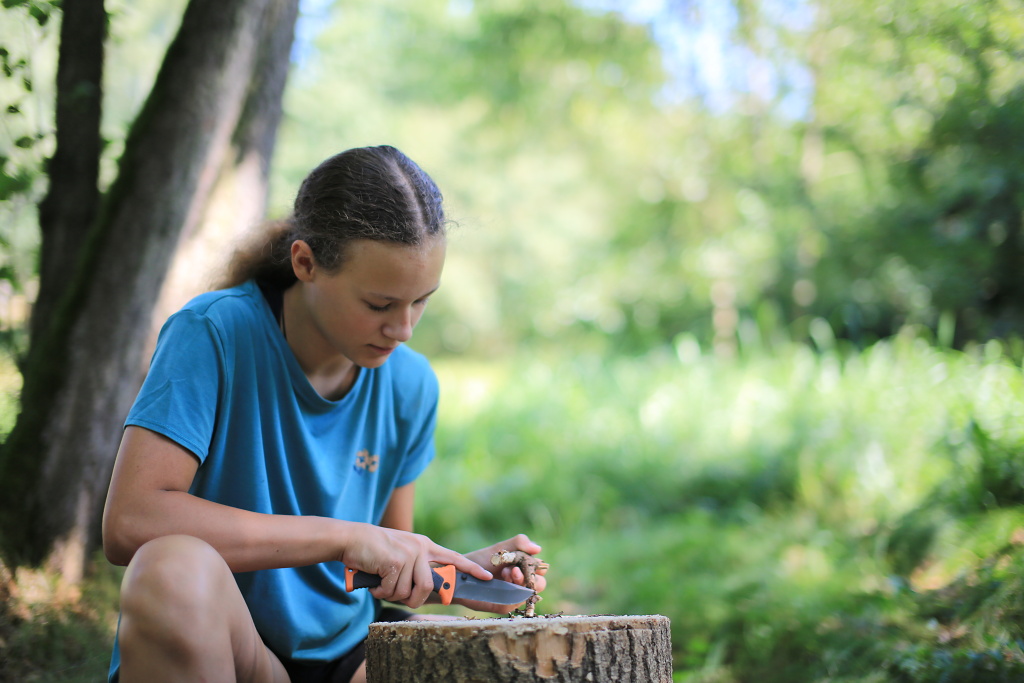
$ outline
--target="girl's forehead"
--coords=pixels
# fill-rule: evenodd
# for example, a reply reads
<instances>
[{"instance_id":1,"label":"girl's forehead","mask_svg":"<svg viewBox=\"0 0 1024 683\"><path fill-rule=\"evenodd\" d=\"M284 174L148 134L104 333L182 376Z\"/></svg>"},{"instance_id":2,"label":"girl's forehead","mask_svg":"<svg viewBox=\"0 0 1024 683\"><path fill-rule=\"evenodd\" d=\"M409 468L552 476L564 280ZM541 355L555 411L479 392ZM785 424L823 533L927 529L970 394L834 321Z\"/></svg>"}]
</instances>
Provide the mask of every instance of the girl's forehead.
<instances>
[{"instance_id":1,"label":"girl's forehead","mask_svg":"<svg viewBox=\"0 0 1024 683\"><path fill-rule=\"evenodd\" d=\"M368 240L360 240L351 244L344 264L339 274L355 282L360 288L391 296L399 296L398 292L405 294L413 290L419 296L437 287L444 264L445 252L445 239L434 239L422 245L408 245Z\"/></svg>"}]
</instances>

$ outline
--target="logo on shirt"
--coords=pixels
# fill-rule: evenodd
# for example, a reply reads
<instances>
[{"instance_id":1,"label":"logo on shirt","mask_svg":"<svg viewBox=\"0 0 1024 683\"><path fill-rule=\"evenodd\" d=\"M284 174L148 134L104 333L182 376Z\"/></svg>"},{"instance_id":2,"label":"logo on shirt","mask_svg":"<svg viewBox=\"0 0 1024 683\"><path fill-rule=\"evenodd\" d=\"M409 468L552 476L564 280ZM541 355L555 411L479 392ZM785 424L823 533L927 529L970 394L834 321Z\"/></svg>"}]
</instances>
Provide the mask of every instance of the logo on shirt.
<instances>
[{"instance_id":1,"label":"logo on shirt","mask_svg":"<svg viewBox=\"0 0 1024 683\"><path fill-rule=\"evenodd\" d=\"M356 455L354 466L355 471L359 474L366 472L373 473L378 469L380 459L380 455L372 455L366 450L361 450Z\"/></svg>"}]
</instances>

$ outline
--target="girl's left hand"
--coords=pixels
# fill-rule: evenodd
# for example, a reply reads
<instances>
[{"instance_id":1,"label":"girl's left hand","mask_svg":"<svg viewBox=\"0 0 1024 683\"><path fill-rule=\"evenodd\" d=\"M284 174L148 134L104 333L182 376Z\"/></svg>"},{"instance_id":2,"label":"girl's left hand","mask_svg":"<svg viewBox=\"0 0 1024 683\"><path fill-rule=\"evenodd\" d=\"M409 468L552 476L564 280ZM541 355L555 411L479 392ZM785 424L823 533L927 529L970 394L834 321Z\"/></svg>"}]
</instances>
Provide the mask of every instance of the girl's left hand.
<instances>
[{"instance_id":1,"label":"girl's left hand","mask_svg":"<svg viewBox=\"0 0 1024 683\"><path fill-rule=\"evenodd\" d=\"M482 567L489 569L495 578L521 585L525 583L525 578L520 568L507 565L493 565L491 561L492 556L499 551L522 551L534 556L541 551L541 546L533 542L524 533L485 548L465 554L467 558L472 560ZM536 570L534 582L534 589L539 593L546 588L546 565L542 565ZM505 613L512 611L516 606L502 606L490 605L484 606L466 603L466 606L482 611Z\"/></svg>"}]
</instances>

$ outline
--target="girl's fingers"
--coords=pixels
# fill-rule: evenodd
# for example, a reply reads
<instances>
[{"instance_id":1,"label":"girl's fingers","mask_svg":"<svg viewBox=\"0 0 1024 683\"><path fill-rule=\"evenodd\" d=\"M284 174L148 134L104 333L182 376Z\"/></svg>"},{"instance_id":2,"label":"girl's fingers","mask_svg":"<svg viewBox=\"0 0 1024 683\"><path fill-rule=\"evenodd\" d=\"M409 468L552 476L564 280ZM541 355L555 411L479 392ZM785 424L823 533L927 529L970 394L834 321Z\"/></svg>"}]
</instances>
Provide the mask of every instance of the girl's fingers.
<instances>
[{"instance_id":1,"label":"girl's fingers","mask_svg":"<svg viewBox=\"0 0 1024 683\"><path fill-rule=\"evenodd\" d=\"M397 571L391 571L381 574L381 583L377 586L370 589L370 593L377 599L391 601L395 591L395 587L398 578Z\"/></svg>"},{"instance_id":2,"label":"girl's fingers","mask_svg":"<svg viewBox=\"0 0 1024 683\"><path fill-rule=\"evenodd\" d=\"M481 580L488 580L493 578L493 574L476 562L465 556L455 552L446 549L447 552L446 559L438 561L444 564L451 564L455 566L457 570L467 573Z\"/></svg>"},{"instance_id":3,"label":"girl's fingers","mask_svg":"<svg viewBox=\"0 0 1024 683\"><path fill-rule=\"evenodd\" d=\"M418 604L413 604L418 594L428 595L432 586L432 581L428 575L429 587L424 591L424 584L423 568L429 573L429 565L418 557L403 566L401 583L397 601L406 604L411 607L418 607Z\"/></svg>"},{"instance_id":4,"label":"girl's fingers","mask_svg":"<svg viewBox=\"0 0 1024 683\"><path fill-rule=\"evenodd\" d=\"M502 571L502 576L503 580L521 585L525 582L525 577L522 571L519 567L505 567Z\"/></svg>"},{"instance_id":5,"label":"girl's fingers","mask_svg":"<svg viewBox=\"0 0 1024 683\"><path fill-rule=\"evenodd\" d=\"M541 546L530 540L529 537L524 534L520 534L510 539L506 543L511 545L516 549L534 555L542 551Z\"/></svg>"},{"instance_id":6,"label":"girl's fingers","mask_svg":"<svg viewBox=\"0 0 1024 683\"><path fill-rule=\"evenodd\" d=\"M525 576L519 567L507 567L502 570L502 579L520 585L525 585ZM538 570L534 575L534 589L538 592L543 591L546 586L546 580L543 575L544 572Z\"/></svg>"},{"instance_id":7,"label":"girl's fingers","mask_svg":"<svg viewBox=\"0 0 1024 683\"><path fill-rule=\"evenodd\" d=\"M414 608L418 608L425 603L433 589L433 572L427 562L423 561L415 561L412 574L413 572L414 583L411 588L411 593L409 598L406 602L407 606Z\"/></svg>"}]
</instances>

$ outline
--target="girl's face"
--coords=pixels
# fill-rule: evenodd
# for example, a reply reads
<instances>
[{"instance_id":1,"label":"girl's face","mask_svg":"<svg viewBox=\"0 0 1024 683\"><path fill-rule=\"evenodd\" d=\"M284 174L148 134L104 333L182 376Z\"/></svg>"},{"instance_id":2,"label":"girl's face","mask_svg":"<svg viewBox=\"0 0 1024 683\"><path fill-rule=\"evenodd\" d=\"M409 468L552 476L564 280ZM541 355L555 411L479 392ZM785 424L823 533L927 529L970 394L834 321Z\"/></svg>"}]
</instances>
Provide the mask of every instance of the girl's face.
<instances>
[{"instance_id":1,"label":"girl's face","mask_svg":"<svg viewBox=\"0 0 1024 683\"><path fill-rule=\"evenodd\" d=\"M398 345L409 340L431 294L438 289L445 258L446 242L442 236L420 246L409 246L361 239L349 245L347 257L339 272L329 274L313 264L303 278L305 307L314 333L314 346L319 346L325 355L342 355L359 367L372 368L381 366Z\"/></svg>"}]
</instances>

